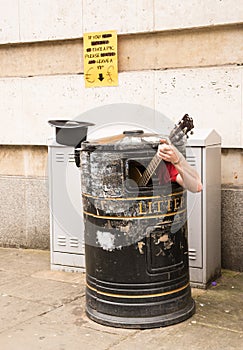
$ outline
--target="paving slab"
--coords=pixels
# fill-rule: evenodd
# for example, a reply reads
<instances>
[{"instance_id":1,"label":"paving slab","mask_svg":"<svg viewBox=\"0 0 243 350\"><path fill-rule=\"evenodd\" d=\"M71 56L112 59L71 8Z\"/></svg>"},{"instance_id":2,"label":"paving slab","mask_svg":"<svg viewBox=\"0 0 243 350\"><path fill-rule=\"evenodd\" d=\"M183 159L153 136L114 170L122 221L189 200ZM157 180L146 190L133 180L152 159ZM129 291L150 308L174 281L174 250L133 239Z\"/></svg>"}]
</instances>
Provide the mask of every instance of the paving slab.
<instances>
[{"instance_id":1,"label":"paving slab","mask_svg":"<svg viewBox=\"0 0 243 350\"><path fill-rule=\"evenodd\" d=\"M242 343L243 339L241 334L232 334L231 332L220 329L186 321L180 324L157 330L147 330L139 332L125 340L122 341L111 349L114 350L141 350L139 349L148 350L154 349L159 350L179 349L178 350L186 349L191 350L237 350L242 349Z\"/></svg>"},{"instance_id":2,"label":"paving slab","mask_svg":"<svg viewBox=\"0 0 243 350\"><path fill-rule=\"evenodd\" d=\"M8 295L19 298L23 300L35 302L42 304L55 306L57 307L69 302L75 299L80 296L84 295L85 285L79 286L76 284L72 284L63 282L59 282L50 280L39 279L31 277L24 277L13 282L7 283L1 286L0 287L0 294Z\"/></svg>"},{"instance_id":3,"label":"paving slab","mask_svg":"<svg viewBox=\"0 0 243 350\"><path fill-rule=\"evenodd\" d=\"M131 330L121 330L109 327L104 327L93 322L88 319L85 314L85 301L83 297L40 316L22 323L19 325L0 334L0 343L5 350L13 350L15 344L17 350L38 350L42 349L49 350L66 349L64 350L87 349L100 349L98 350L112 349L118 343L119 343L135 332Z\"/></svg>"},{"instance_id":4,"label":"paving slab","mask_svg":"<svg viewBox=\"0 0 243 350\"><path fill-rule=\"evenodd\" d=\"M18 298L13 297L5 294L0 294L0 333L7 330L12 328L17 325L27 320L33 320L37 316L41 315L48 312L53 308L47 305L39 304L34 302L28 301ZM0 346L1 349L5 349L3 348ZM1 345L1 340L0 343Z\"/></svg>"},{"instance_id":5,"label":"paving slab","mask_svg":"<svg viewBox=\"0 0 243 350\"><path fill-rule=\"evenodd\" d=\"M216 324L218 328L234 331L233 332L243 332L243 312L242 301L243 297L242 295L237 297L233 295L229 296L225 295L217 295L221 293L216 293L213 295L206 295L201 297L196 301L196 305L197 311L194 317L195 321L215 327Z\"/></svg>"},{"instance_id":6,"label":"paving slab","mask_svg":"<svg viewBox=\"0 0 243 350\"><path fill-rule=\"evenodd\" d=\"M32 250L22 249L0 248L0 266L1 270L8 271L12 271L16 274L20 274L29 275L37 271L45 269L49 266L49 259L50 253L47 251Z\"/></svg>"},{"instance_id":7,"label":"paving slab","mask_svg":"<svg viewBox=\"0 0 243 350\"><path fill-rule=\"evenodd\" d=\"M16 280L17 279L26 277L26 274L20 273L8 273L10 272L3 269L0 269L0 286L5 285L5 284L13 282L13 284Z\"/></svg>"}]
</instances>

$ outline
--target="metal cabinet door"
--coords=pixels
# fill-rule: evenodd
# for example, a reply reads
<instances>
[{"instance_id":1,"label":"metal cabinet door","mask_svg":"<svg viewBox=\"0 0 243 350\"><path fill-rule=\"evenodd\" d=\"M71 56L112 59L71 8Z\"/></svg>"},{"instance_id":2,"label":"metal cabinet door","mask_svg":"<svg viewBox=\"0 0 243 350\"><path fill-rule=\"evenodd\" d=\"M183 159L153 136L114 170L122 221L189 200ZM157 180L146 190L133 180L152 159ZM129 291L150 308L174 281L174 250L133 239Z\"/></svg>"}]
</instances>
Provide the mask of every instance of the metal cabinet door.
<instances>
[{"instance_id":1,"label":"metal cabinet door","mask_svg":"<svg viewBox=\"0 0 243 350\"><path fill-rule=\"evenodd\" d=\"M188 225L188 238L189 266L195 268L203 268L203 241L202 243L203 235L203 231L202 224L203 226L202 214L202 193L192 193L188 191L187 196ZM196 169L200 176L202 177L202 147L187 147L186 152L186 157L189 164Z\"/></svg>"},{"instance_id":2,"label":"metal cabinet door","mask_svg":"<svg viewBox=\"0 0 243 350\"><path fill-rule=\"evenodd\" d=\"M76 166L74 158L74 151L72 147L51 147L50 152L50 160L49 165L51 168L50 172L51 180L51 208L52 230L52 240L53 250L57 252L64 252L80 254L83 253L83 247L84 233L82 215L81 190L80 177L79 170Z\"/></svg>"}]
</instances>

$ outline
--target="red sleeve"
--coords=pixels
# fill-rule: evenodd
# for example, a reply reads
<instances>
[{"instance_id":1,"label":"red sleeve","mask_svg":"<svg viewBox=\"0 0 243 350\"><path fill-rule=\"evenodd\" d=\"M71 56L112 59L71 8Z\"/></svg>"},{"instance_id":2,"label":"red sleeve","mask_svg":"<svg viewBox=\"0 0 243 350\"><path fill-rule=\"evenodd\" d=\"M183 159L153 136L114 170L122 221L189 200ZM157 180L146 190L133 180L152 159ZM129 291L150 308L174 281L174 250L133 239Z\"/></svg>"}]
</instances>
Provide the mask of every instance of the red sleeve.
<instances>
[{"instance_id":1,"label":"red sleeve","mask_svg":"<svg viewBox=\"0 0 243 350\"><path fill-rule=\"evenodd\" d=\"M166 166L170 176L170 181L172 182L176 182L176 178L178 174L178 172L174 165L171 163L166 163Z\"/></svg>"},{"instance_id":2,"label":"red sleeve","mask_svg":"<svg viewBox=\"0 0 243 350\"><path fill-rule=\"evenodd\" d=\"M169 182L176 182L176 178L178 174L178 172L173 164L168 162L162 161L164 162L161 162L158 169L158 174L159 182L162 186L163 185Z\"/></svg>"}]
</instances>

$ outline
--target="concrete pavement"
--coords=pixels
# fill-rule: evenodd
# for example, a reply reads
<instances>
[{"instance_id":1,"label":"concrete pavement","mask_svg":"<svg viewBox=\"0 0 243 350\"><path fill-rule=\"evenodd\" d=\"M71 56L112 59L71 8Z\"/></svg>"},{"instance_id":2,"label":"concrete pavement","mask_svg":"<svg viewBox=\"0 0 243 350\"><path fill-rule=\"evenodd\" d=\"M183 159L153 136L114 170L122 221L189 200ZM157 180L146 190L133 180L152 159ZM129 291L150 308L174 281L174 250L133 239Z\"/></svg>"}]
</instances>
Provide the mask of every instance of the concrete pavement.
<instances>
[{"instance_id":1,"label":"concrete pavement","mask_svg":"<svg viewBox=\"0 0 243 350\"><path fill-rule=\"evenodd\" d=\"M85 313L85 274L72 273L50 270L49 252L44 251L0 248L0 350L7 350L110 350L165 350L170 349L185 350L202 350L243 349L243 273L224 271L222 277L217 281L217 285L206 290L192 289L193 295L196 302L196 314L188 320L176 325L163 328L144 330L131 330L102 326L88 319Z\"/></svg>"}]
</instances>

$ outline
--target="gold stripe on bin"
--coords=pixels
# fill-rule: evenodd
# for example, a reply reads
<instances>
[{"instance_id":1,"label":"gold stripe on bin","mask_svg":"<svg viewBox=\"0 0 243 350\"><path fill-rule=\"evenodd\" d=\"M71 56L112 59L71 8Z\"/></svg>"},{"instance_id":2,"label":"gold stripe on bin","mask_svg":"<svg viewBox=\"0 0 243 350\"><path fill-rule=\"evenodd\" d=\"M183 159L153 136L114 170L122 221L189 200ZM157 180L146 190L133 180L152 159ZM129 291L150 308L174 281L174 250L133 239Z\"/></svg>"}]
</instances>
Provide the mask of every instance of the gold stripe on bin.
<instances>
[{"instance_id":1,"label":"gold stripe on bin","mask_svg":"<svg viewBox=\"0 0 243 350\"><path fill-rule=\"evenodd\" d=\"M98 219L119 220L134 220L151 219L162 218L176 215L177 214L181 214L186 212L186 209L182 209L184 210L169 213L165 214L151 215L145 216L107 216L99 215L87 212L88 211L83 211L84 214L88 216L91 216Z\"/></svg>"},{"instance_id":2,"label":"gold stripe on bin","mask_svg":"<svg viewBox=\"0 0 243 350\"><path fill-rule=\"evenodd\" d=\"M89 198L103 200L112 201L124 201L139 200L154 199L163 198L180 195L184 194L187 191L185 190L181 190L183 191L168 194L166 195L149 196L133 197L106 197L102 198L98 196L91 195L86 193L83 193L82 196Z\"/></svg>"},{"instance_id":3,"label":"gold stripe on bin","mask_svg":"<svg viewBox=\"0 0 243 350\"><path fill-rule=\"evenodd\" d=\"M158 293L154 294L148 294L134 295L116 294L100 291L86 283L86 286L91 290L97 293L98 294L115 298L132 299L139 299L146 298L159 297L177 293L185 289L189 286L190 283L188 282L187 284L179 288L165 292Z\"/></svg>"}]
</instances>

